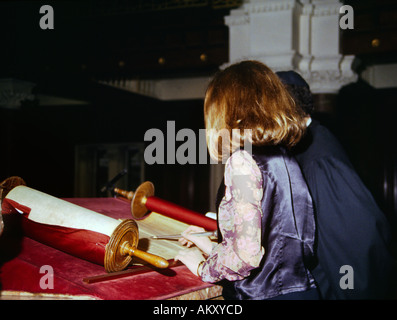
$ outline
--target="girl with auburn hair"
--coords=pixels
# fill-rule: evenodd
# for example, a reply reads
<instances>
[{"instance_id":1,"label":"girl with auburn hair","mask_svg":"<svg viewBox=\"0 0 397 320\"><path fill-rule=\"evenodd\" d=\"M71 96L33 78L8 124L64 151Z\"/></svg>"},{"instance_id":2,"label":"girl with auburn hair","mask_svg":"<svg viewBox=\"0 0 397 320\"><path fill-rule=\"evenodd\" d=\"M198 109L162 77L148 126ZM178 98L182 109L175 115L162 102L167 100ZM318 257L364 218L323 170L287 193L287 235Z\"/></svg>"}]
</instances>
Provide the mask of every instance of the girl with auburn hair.
<instances>
[{"instance_id":1,"label":"girl with auburn hair","mask_svg":"<svg viewBox=\"0 0 397 320\"><path fill-rule=\"evenodd\" d=\"M211 158L218 160L226 160L224 176L224 185L220 190L223 196L218 209L218 244L213 243L210 238L195 236L190 233L205 231L200 227L190 226L183 233L180 242L188 247L180 251L174 259L181 261L205 282L218 283L223 286L223 298L228 299L319 299L317 289L310 271L314 256L315 226L312 202L307 186L297 163L289 152L289 148L297 144L303 135L306 127L305 114L296 107L293 100L275 73L262 63L255 61L244 61L233 65L217 73L208 86L204 104L204 113L207 132L207 145ZM246 141L253 145L250 151L242 149Z\"/></svg>"},{"instance_id":2,"label":"girl with auburn hair","mask_svg":"<svg viewBox=\"0 0 397 320\"><path fill-rule=\"evenodd\" d=\"M242 135L237 143L243 146L244 139L249 139L252 144L257 146L282 144L287 147L291 147L298 143L304 133L306 126L305 114L297 108L294 101L275 73L265 65L256 61L245 61L234 65L217 74L208 86L205 98L204 107L205 124L207 131L207 144L211 157L219 160L223 158L219 151L222 142L218 133L235 129L250 131L253 136L249 137ZM236 140L231 148L236 148ZM223 148L227 147L228 143L224 143Z\"/></svg>"}]
</instances>

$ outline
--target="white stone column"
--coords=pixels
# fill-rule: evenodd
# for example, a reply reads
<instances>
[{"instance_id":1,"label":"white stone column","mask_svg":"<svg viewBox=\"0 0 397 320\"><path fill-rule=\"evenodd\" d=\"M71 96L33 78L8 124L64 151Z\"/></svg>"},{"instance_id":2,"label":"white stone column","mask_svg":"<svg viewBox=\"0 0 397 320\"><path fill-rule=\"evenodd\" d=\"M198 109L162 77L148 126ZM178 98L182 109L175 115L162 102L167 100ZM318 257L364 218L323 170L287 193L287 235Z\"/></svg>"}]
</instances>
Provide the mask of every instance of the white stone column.
<instances>
[{"instance_id":1,"label":"white stone column","mask_svg":"<svg viewBox=\"0 0 397 320\"><path fill-rule=\"evenodd\" d=\"M342 4L339 0L248 0L238 9L232 10L229 16L225 17L225 22L229 29L229 61L225 66L242 60L251 59L262 61L275 71L284 70L294 70L302 75L310 85L313 93L336 93L343 85L355 81L357 77L351 69L351 64L355 56L344 56L339 53L339 10Z\"/></svg>"},{"instance_id":2,"label":"white stone column","mask_svg":"<svg viewBox=\"0 0 397 320\"><path fill-rule=\"evenodd\" d=\"M309 54L312 58L308 69L304 69L306 65L299 65L299 70L308 81L314 93L335 93L344 85L355 81L357 77L352 70L351 65L355 56L344 56L339 53L339 21L340 17L339 10L342 5L338 0L312 0L310 4L306 4L307 7L311 7L310 12L310 24L309 35L301 35L302 38L309 36L310 41L309 50Z\"/></svg>"},{"instance_id":3,"label":"white stone column","mask_svg":"<svg viewBox=\"0 0 397 320\"><path fill-rule=\"evenodd\" d=\"M232 10L229 16L225 17L225 22L229 29L229 64L239 61L249 59L255 59L263 62L273 69L292 69L296 66L298 44L297 39L297 29L293 26L296 24L297 14L300 10L301 5L294 0L252 0L244 3L242 7L236 10Z\"/></svg>"}]
</instances>

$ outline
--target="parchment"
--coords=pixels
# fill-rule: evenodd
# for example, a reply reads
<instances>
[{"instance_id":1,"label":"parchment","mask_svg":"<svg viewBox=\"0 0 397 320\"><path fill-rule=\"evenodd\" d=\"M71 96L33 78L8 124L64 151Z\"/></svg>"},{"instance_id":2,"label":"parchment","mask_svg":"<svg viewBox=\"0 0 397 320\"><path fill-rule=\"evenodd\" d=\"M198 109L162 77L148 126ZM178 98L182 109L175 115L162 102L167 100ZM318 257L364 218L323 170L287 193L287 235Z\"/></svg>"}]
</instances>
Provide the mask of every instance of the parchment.
<instances>
[{"instance_id":1,"label":"parchment","mask_svg":"<svg viewBox=\"0 0 397 320\"><path fill-rule=\"evenodd\" d=\"M40 223L78 229L90 230L110 236L114 230L120 223L120 221L104 215L82 207L25 186L17 186L9 192L6 198L13 200L31 209L28 218L33 221Z\"/></svg>"}]
</instances>

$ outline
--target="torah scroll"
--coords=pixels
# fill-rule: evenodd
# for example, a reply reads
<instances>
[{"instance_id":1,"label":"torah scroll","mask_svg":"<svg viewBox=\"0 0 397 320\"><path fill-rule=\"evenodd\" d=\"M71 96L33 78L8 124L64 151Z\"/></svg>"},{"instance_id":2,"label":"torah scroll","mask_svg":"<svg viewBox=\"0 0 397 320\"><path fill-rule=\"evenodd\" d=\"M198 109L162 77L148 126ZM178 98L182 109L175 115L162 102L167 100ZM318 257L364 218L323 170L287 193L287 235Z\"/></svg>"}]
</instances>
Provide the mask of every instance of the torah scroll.
<instances>
[{"instance_id":1,"label":"torah scroll","mask_svg":"<svg viewBox=\"0 0 397 320\"><path fill-rule=\"evenodd\" d=\"M22 225L24 233L29 237L40 242L83 259L105 266L106 271L110 272L123 270L131 261L132 257L137 257L160 268L168 267L168 261L161 257L138 249L139 233L137 224L132 218L121 221L71 203L25 186L21 185L11 189L2 201L2 213L20 213L22 217Z\"/></svg>"}]
</instances>

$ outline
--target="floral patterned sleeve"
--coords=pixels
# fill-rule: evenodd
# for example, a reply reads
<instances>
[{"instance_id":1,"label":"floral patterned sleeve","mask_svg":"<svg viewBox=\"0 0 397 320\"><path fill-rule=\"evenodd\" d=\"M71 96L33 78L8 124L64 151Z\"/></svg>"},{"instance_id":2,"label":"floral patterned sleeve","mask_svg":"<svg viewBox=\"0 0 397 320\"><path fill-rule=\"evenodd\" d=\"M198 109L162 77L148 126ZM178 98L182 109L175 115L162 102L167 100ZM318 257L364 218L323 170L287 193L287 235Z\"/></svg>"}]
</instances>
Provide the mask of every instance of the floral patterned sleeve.
<instances>
[{"instance_id":1,"label":"floral patterned sleeve","mask_svg":"<svg viewBox=\"0 0 397 320\"><path fill-rule=\"evenodd\" d=\"M262 176L257 164L249 153L243 150L240 150L233 153L225 165L225 173L224 177L226 186L225 195L219 207L218 220L219 218L219 226L223 239L221 243L215 245L211 253L203 266L201 277L203 281L212 283L225 279L232 281L236 280L240 280L248 276L251 270L258 267L262 258L264 253L264 249L261 244L261 219L262 215L261 202L263 193Z\"/></svg>"}]
</instances>

